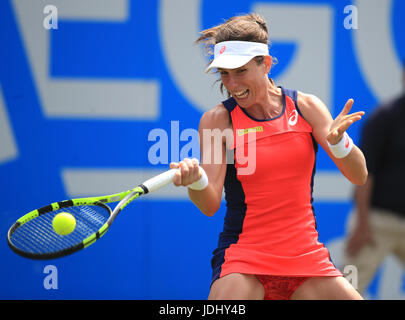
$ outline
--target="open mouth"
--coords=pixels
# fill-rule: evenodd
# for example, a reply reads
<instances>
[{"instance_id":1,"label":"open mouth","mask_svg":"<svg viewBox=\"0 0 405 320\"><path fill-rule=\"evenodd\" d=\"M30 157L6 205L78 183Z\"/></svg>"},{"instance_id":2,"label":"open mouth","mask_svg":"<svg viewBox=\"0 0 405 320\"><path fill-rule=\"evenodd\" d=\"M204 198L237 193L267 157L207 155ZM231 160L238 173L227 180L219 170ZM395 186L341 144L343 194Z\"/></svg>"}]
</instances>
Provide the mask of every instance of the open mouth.
<instances>
[{"instance_id":1,"label":"open mouth","mask_svg":"<svg viewBox=\"0 0 405 320\"><path fill-rule=\"evenodd\" d=\"M243 99L247 97L249 93L249 89L245 89L247 90L243 90L238 92L234 92L233 95L235 98L239 99Z\"/></svg>"}]
</instances>

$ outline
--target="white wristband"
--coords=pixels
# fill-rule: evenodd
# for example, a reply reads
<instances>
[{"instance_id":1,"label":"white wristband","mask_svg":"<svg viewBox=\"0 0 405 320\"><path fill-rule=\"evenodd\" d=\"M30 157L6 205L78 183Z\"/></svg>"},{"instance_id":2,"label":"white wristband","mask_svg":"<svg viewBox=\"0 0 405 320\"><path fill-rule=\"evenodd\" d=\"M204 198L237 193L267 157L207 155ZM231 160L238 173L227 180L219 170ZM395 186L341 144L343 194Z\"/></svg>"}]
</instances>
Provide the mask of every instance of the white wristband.
<instances>
[{"instance_id":1,"label":"white wristband","mask_svg":"<svg viewBox=\"0 0 405 320\"><path fill-rule=\"evenodd\" d=\"M208 178L205 171L202 167L199 167L200 171L202 175L200 179L189 185L187 187L193 190L201 190L205 189L208 185Z\"/></svg>"},{"instance_id":2,"label":"white wristband","mask_svg":"<svg viewBox=\"0 0 405 320\"><path fill-rule=\"evenodd\" d=\"M332 152L333 156L340 159L345 157L349 154L352 149L354 145L352 140L346 132L345 131L342 138L337 144L333 145L332 145L327 141L329 148Z\"/></svg>"}]
</instances>

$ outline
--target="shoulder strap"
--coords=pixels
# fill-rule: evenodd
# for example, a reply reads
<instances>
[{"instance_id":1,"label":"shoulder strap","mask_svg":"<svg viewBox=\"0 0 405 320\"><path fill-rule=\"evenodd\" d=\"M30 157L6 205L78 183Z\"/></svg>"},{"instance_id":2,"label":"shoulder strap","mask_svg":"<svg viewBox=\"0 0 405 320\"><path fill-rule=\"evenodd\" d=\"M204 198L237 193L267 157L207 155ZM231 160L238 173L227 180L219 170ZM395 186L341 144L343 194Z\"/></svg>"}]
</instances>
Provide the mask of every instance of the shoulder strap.
<instances>
[{"instance_id":1,"label":"shoulder strap","mask_svg":"<svg viewBox=\"0 0 405 320\"><path fill-rule=\"evenodd\" d=\"M237 106L237 104L234 98L232 97L230 97L230 98L224 101L222 101L222 103L226 109L227 109L229 113Z\"/></svg>"},{"instance_id":2,"label":"shoulder strap","mask_svg":"<svg viewBox=\"0 0 405 320\"><path fill-rule=\"evenodd\" d=\"M298 105L297 99L298 95L297 90L288 89L281 87L282 91L284 95L288 96L294 101L295 107L300 116L302 117L302 115Z\"/></svg>"}]
</instances>

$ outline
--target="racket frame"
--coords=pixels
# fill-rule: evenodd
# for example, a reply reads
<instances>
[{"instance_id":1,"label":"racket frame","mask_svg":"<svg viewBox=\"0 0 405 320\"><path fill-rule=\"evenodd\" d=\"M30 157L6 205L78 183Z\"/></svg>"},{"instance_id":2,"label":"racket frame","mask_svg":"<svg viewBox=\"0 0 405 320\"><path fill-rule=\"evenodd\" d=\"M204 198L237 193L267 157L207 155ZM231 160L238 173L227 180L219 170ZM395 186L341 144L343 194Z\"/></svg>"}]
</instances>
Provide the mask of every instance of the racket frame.
<instances>
[{"instance_id":1,"label":"racket frame","mask_svg":"<svg viewBox=\"0 0 405 320\"><path fill-rule=\"evenodd\" d=\"M7 234L7 241L10 248L16 253L24 257L32 259L50 259L62 257L73 253L88 247L105 234L118 214L124 208L135 199L141 195L156 191L173 182L174 176L180 169L171 169L162 173L147 180L135 188L123 192L110 195L95 197L80 198L51 203L51 204L29 212L16 221L10 228ZM90 235L79 243L68 248L49 253L43 253L39 254L22 250L14 245L11 240L12 234L22 225L43 214L65 208L85 205L97 205L107 209L110 215L106 222L95 232ZM107 204L113 202L121 201L116 206L113 211Z\"/></svg>"},{"instance_id":2,"label":"racket frame","mask_svg":"<svg viewBox=\"0 0 405 320\"><path fill-rule=\"evenodd\" d=\"M90 197L66 200L53 203L31 211L20 218L8 229L7 240L9 247L16 253L26 258L40 260L44 260L62 257L71 254L80 250L86 248L102 237L107 231L118 214L123 208L140 195L146 193L142 187L136 187L136 188L119 193L100 197ZM20 227L24 224L36 218L41 215L56 211L60 209L78 206L82 206L84 205L95 205L101 207L109 212L109 217L105 223L95 232L90 235L79 243L65 249L49 253L35 253L22 250L13 244L12 240L12 234ZM112 212L111 208L106 204L109 203L116 202L120 201Z\"/></svg>"}]
</instances>

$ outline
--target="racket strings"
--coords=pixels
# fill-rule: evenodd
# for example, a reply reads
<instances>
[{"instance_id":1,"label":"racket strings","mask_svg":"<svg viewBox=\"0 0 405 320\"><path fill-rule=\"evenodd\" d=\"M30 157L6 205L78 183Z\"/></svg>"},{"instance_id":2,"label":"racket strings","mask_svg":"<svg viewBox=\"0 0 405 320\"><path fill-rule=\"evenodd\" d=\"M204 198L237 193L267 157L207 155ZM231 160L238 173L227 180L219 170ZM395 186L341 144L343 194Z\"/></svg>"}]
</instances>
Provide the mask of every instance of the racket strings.
<instances>
[{"instance_id":1,"label":"racket strings","mask_svg":"<svg viewBox=\"0 0 405 320\"><path fill-rule=\"evenodd\" d=\"M81 206L64 208L41 215L17 228L11 236L11 242L18 248L24 251L36 254L42 254L55 252L67 249L79 244L85 239L99 230L107 221L110 214L109 210L100 206L89 206ZM76 226L73 232L64 236L59 235L53 230L52 221L56 214L62 212L68 212L74 216L76 220Z\"/></svg>"}]
</instances>

